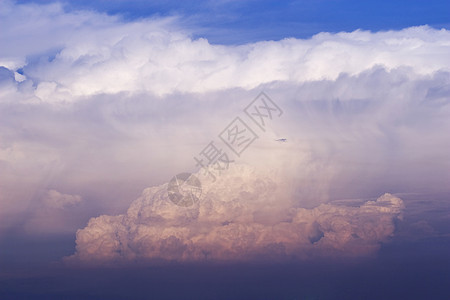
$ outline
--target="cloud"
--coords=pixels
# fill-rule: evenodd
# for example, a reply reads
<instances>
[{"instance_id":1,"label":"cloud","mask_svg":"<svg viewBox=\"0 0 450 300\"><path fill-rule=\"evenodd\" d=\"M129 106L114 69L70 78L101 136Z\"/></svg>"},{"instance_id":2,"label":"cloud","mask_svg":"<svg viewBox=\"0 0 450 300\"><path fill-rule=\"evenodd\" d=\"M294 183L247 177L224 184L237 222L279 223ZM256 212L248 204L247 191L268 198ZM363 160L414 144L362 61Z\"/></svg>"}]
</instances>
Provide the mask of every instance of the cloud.
<instances>
[{"instance_id":1,"label":"cloud","mask_svg":"<svg viewBox=\"0 0 450 300\"><path fill-rule=\"evenodd\" d=\"M277 81L299 82L328 79L335 80L341 73L356 74L378 65L383 66L389 70L402 66L409 66L420 74L430 74L441 69L449 70L450 62L446 54L449 50L445 40L449 38L449 33L444 30L439 31L426 27L412 28L397 32L388 32L372 33L360 31L350 33L328 34L319 34L308 40L287 39L277 42L260 42L236 47L212 45L203 39L193 40L188 36L160 28L148 28L153 24L143 24L138 23L125 25L111 33L96 32L80 35L75 30L73 40L50 61L41 61L35 65L25 67L25 73L37 83L36 96L45 101L65 100L70 101L75 96L84 96L102 93L135 92L147 92L158 95L167 95L175 92L188 93L197 93L234 88L253 89L262 84ZM93 38L101 34L101 39Z\"/></svg>"},{"instance_id":2,"label":"cloud","mask_svg":"<svg viewBox=\"0 0 450 300\"><path fill-rule=\"evenodd\" d=\"M77 195L63 194L55 190L49 190L43 200L44 204L48 207L62 209L66 209L78 204L82 202L81 196Z\"/></svg>"},{"instance_id":3,"label":"cloud","mask_svg":"<svg viewBox=\"0 0 450 300\"><path fill-rule=\"evenodd\" d=\"M253 235L262 239L260 243L242 245L241 259L271 254L308 256L313 249L342 253L354 246L356 254L370 253L393 232L392 221L398 216L399 202L389 195L376 204L361 204L359 208L337 206L330 201L345 198L365 199L396 192L447 193L450 179L449 137L450 123L449 89L450 83L449 32L423 26L383 32L361 31L318 34L309 39L289 39L228 46L212 44L205 39L197 39L174 18L154 18L131 21L87 11L66 12L60 4L40 5L2 1L1 20L0 44L5 45L0 53L0 191L0 230L25 224L29 230L53 213L58 220L36 228L41 232L75 231L93 216L103 216L91 220L88 227L79 233L77 258L82 259L107 259L139 257L155 258L167 248L167 259L227 259L239 245L233 245L232 233ZM264 188L252 191L247 185L256 184L252 179L240 189L227 191L225 182L207 187L210 195L194 215L186 215L167 201L151 199L175 173L196 170L194 158L211 140L218 141L218 135L260 91L265 91L284 111L283 116L272 122L266 132L258 131L259 137L241 157L233 157L237 162L251 166L260 174L269 174L261 181L266 185L276 184L283 192L278 199ZM123 214L141 191L148 186L154 186L130 207L154 218ZM190 232L192 226L206 227L211 222L211 233ZM369 224L366 233L355 228L362 225L357 216ZM294 234L300 235L291 242L276 239ZM275 138L287 138L287 143L275 143ZM42 194L48 198L48 205L43 207ZM252 196L259 205L248 204ZM129 231L131 224L142 231ZM69 217L74 210L78 214L74 220ZM132 242L131 249L119 243ZM230 178L241 179L233 172ZM141 245L134 236L142 237ZM298 218L307 220L302 226ZM217 248L207 248L217 242Z\"/></svg>"},{"instance_id":4,"label":"cloud","mask_svg":"<svg viewBox=\"0 0 450 300\"><path fill-rule=\"evenodd\" d=\"M67 260L88 263L104 262L109 263L158 260L197 261L233 261L267 259L278 260L304 259L313 257L360 256L373 254L379 247L380 243L392 235L395 229L394 220L400 216L403 209L403 200L386 193L375 201L370 201L354 207L340 205L324 204L311 209L290 206L288 202L296 202L284 187L285 183L276 181L267 174L261 174L246 166L240 165L232 168L216 182L202 180L204 196L195 206L187 208L174 205L168 198L166 185L146 189L141 196L131 204L126 214L115 216L104 215L91 219L86 227L77 232L77 253Z\"/></svg>"},{"instance_id":5,"label":"cloud","mask_svg":"<svg viewBox=\"0 0 450 300\"><path fill-rule=\"evenodd\" d=\"M34 202L30 205L32 209L28 214L24 225L23 226L25 230L28 234L51 234L72 233L83 221L83 200L80 195L65 194L53 189L45 192L41 197L40 201Z\"/></svg>"},{"instance_id":6,"label":"cloud","mask_svg":"<svg viewBox=\"0 0 450 300\"><path fill-rule=\"evenodd\" d=\"M449 83L448 72L439 72L430 76L418 75L408 69L387 70L376 68L354 76L342 75L336 80L313 81L300 84L289 83L266 86L265 90L285 112L279 119L273 121L266 133L258 132L259 137L241 157L232 157L238 162L261 168L265 167L277 170L289 184L299 206L310 208L338 198L368 198L388 192L448 192L449 168L448 149L450 140L441 133L450 128L446 89ZM2 221L7 226L26 217L31 204L41 199L37 195L50 189L70 190L86 199L85 205L90 208L82 212L84 220L79 223L80 228L91 216L106 214L116 215L127 209L130 201L146 187L166 183L173 175L183 171L193 171L195 164L193 158L212 140L225 151L229 151L224 144L220 144L217 136L225 127L257 94L258 90L228 90L220 92L159 98L146 94L136 96L122 95L94 96L79 103L59 106L48 103L15 103L1 106L2 144L0 150L2 181L0 185L2 197ZM288 143L278 144L273 139L287 137ZM11 222L7 215L16 216Z\"/></svg>"},{"instance_id":7,"label":"cloud","mask_svg":"<svg viewBox=\"0 0 450 300\"><path fill-rule=\"evenodd\" d=\"M419 74L430 74L439 70L449 70L450 66L448 38L450 33L444 29L436 30L426 26L408 28L403 30L372 33L368 31L341 32L336 34L320 33L307 40L289 39L278 41L264 41L236 46L213 45L203 38L193 39L188 31L181 30L181 25L176 18L145 19L131 22L123 22L120 18L87 11L65 12L60 4L38 5L34 4L18 5L6 1L3 5L2 26L9 28L8 33L0 36L0 43L9 45L0 58L0 64L14 71L21 69L24 76L33 83L35 96L43 101L74 101L79 97L107 93L117 93L122 92L155 94L160 96L175 93L199 93L236 88L251 89L270 82L285 81L297 83L324 79L335 80L342 73L353 75L376 66L382 66L388 70L406 65Z\"/></svg>"}]
</instances>

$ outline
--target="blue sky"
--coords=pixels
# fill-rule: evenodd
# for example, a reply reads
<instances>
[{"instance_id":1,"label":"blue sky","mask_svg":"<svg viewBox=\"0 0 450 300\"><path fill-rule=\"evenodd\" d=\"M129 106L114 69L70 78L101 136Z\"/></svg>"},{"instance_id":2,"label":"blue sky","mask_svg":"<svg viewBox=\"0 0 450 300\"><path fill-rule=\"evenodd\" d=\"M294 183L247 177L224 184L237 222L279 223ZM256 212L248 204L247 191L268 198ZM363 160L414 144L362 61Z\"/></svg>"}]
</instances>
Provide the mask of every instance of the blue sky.
<instances>
[{"instance_id":1,"label":"blue sky","mask_svg":"<svg viewBox=\"0 0 450 300\"><path fill-rule=\"evenodd\" d=\"M378 1L332 0L325 1L321 0L313 1L304 0L292 1L254 0L238 1L228 0L212 1L144 1L140 0L124 1L109 1L103 0L95 1L81 0L79 1L64 1L66 10L89 9L114 15L120 15L129 20L153 16L179 16L186 26L196 28L195 33L201 37L206 37L211 43L228 44L238 44L263 40L279 40L287 37L306 38L320 32L329 32L352 31L359 29L374 31L387 30L397 30L412 26L429 25L435 28L450 28L450 2L439 0L422 1L418 0ZM49 3L54 1L46 0L40 1L19 1L19 3Z\"/></svg>"}]
</instances>

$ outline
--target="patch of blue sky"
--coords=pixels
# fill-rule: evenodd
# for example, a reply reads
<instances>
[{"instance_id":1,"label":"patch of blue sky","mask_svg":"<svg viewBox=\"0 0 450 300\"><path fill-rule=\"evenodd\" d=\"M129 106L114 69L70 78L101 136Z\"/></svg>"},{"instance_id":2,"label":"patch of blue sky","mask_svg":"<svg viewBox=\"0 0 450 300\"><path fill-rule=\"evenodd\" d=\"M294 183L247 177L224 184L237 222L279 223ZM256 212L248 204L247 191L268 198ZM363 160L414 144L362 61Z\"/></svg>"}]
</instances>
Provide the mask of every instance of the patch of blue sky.
<instances>
[{"instance_id":1,"label":"patch of blue sky","mask_svg":"<svg viewBox=\"0 0 450 300\"><path fill-rule=\"evenodd\" d=\"M178 16L183 25L190 28L194 33L194 37L206 37L211 43L220 44L240 44L265 40L278 40L289 37L302 38L308 38L320 32L329 32L352 31L359 29L373 31L396 30L413 26L428 25L438 29L443 28L450 29L450 1L430 0L426 1L416 0L378 1L332 0L297 0L287 1L265 0L258 1L254 0L182 1L170 1L119 0L115 1L105 0L92 1L88 0L65 0L65 10L89 9L113 15L121 15L126 21L150 17ZM51 0L22 0L17 3L51 3Z\"/></svg>"}]
</instances>

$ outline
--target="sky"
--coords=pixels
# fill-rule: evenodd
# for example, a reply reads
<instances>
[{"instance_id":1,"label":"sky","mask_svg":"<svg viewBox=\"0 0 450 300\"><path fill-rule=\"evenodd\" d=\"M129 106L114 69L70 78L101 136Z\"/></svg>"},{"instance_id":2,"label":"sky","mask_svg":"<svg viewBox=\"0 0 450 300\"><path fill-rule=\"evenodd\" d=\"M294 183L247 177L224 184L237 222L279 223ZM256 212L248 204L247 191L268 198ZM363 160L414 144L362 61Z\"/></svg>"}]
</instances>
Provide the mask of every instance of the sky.
<instances>
[{"instance_id":1,"label":"sky","mask_svg":"<svg viewBox=\"0 0 450 300\"><path fill-rule=\"evenodd\" d=\"M396 1L344 1L340 0L324 1L320 0L310 1L301 0L297 1L246 0L242 1L225 0L213 1L143 1L139 0L123 1L82 1L64 1L67 12L82 9L98 11L113 15L118 15L127 20L134 20L149 17L175 17L180 18L183 26L191 28L195 37L205 37L213 44L241 44L266 40L279 40L290 37L301 38L308 38L320 32L329 32L352 31L358 29L374 31L397 30L412 26L427 25L437 28L448 28L450 5L444 1L435 0L429 1L425 4L420 0L408 1L404 0ZM50 3L54 1L18 1L18 3Z\"/></svg>"},{"instance_id":2,"label":"sky","mask_svg":"<svg viewBox=\"0 0 450 300\"><path fill-rule=\"evenodd\" d=\"M0 231L0 299L149 299L402 299L447 299L450 291L446 283L450 278L450 134L450 5L442 1L183 1L24 1L0 0Z\"/></svg>"}]
</instances>

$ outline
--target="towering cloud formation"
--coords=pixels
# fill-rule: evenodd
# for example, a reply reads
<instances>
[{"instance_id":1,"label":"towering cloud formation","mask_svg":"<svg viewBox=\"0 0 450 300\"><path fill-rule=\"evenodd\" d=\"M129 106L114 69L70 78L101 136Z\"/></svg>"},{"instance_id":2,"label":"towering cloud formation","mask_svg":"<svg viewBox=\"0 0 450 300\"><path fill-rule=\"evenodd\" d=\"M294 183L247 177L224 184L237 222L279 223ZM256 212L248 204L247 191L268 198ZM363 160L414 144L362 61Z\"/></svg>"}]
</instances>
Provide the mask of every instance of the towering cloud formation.
<instances>
[{"instance_id":1,"label":"towering cloud formation","mask_svg":"<svg viewBox=\"0 0 450 300\"><path fill-rule=\"evenodd\" d=\"M148 19L127 22L119 18L86 11L65 12L61 5L16 4L11 1L1 1L0 13L0 37L0 63L0 230L16 225L47 232L69 231L76 223L79 229L93 216L87 227L77 233L77 253L71 259L85 261L127 261L136 259L203 260L256 259L272 255L281 259L328 254L339 255L372 253L393 231L393 220L401 214L402 200L387 194L374 202L360 203L356 207L341 206L329 201L341 198L365 198L390 192L448 192L450 161L450 109L448 97L450 89L450 32L424 26L385 32L320 33L307 40L291 39L236 45L214 45L184 30L177 19ZM197 206L188 209L175 206L167 198L164 183L174 174L192 169L195 163L192 158L218 134L263 89L285 112L279 122L272 124L241 157L232 159L252 167L236 167L213 184L204 181L204 196ZM62 226L76 209L80 217L69 226ZM138 192L153 185L121 215ZM58 218L47 221L48 212L59 211ZM286 137L289 141L281 145L273 140ZM261 165L275 171L253 170Z\"/></svg>"},{"instance_id":2,"label":"towering cloud formation","mask_svg":"<svg viewBox=\"0 0 450 300\"><path fill-rule=\"evenodd\" d=\"M394 230L394 219L400 216L403 208L402 200L387 193L374 201L369 201L358 206L351 206L324 204L312 209L308 209L292 206L295 201L286 190L284 182L278 182L266 174L260 174L245 166L234 166L213 183L204 178L204 197L192 207L177 206L168 199L166 185L146 189L140 197L132 203L126 214L115 216L104 215L91 219L87 227L77 232L77 253L68 260L86 262L123 262L158 259L185 261L198 261L211 260L215 261L270 259L274 260L295 259L303 259L311 257L321 257L367 255L373 253L385 239L392 235Z\"/></svg>"}]
</instances>

